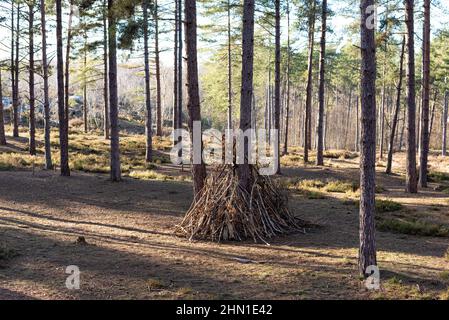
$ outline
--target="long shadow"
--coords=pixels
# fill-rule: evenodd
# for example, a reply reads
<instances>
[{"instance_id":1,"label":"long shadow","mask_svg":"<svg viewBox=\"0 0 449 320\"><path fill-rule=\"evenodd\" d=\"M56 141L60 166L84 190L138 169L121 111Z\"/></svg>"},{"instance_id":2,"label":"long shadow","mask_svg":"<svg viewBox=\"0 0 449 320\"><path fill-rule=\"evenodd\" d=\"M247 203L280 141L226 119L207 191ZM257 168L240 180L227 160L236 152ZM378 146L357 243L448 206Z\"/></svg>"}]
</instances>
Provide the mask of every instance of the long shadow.
<instances>
[{"instance_id":1,"label":"long shadow","mask_svg":"<svg viewBox=\"0 0 449 320\"><path fill-rule=\"evenodd\" d=\"M187 287L192 289L189 298L234 298L238 299L279 298L297 298L298 288L307 287L311 298L321 293L321 298L330 299L337 297L340 290L350 294L344 298L353 298L358 296L358 288L354 283L338 277L341 272L351 274L353 270L343 268L337 269L323 269L323 266L310 266L310 272L314 273L314 281L310 283L308 273L298 274L295 278L286 280L277 280L275 273L273 279L260 280L258 274L244 273L236 274L234 268L220 269L216 270L210 265L215 262L197 264L190 260L178 262L169 257L165 258L154 257L150 249L146 254L138 254L97 246L82 246L56 240L37 234L15 229L5 231L13 233L23 241L16 244L23 255L13 261L11 267L5 270L3 279L33 284L34 293L41 287L51 289L53 296L66 299L139 298L143 299L162 298L177 298L177 290ZM68 291L64 286L67 275L63 272L67 265L78 265L81 272L81 290ZM148 279L158 279L163 285L162 291L166 291L165 296L149 289L147 283ZM38 245L38 249L33 251L25 250L31 241ZM327 282L327 292L317 293L325 286ZM45 251L51 247L50 251L42 257L41 252ZM0 299L5 297L0 290ZM183 251L178 249L178 256ZM334 273L324 273L330 270Z\"/></svg>"}]
</instances>

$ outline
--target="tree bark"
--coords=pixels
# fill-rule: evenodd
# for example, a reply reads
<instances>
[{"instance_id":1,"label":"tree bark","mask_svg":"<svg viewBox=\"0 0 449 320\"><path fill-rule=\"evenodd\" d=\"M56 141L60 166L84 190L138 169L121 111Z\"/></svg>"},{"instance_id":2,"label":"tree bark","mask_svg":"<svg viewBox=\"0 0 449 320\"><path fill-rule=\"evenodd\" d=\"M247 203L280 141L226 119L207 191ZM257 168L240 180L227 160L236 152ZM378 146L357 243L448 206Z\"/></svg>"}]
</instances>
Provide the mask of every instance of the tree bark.
<instances>
[{"instance_id":1,"label":"tree bark","mask_svg":"<svg viewBox=\"0 0 449 320\"><path fill-rule=\"evenodd\" d=\"M319 109L318 114L317 137L317 155L316 164L320 166L324 165L323 151L324 149L323 123L324 119L325 99L325 65L326 45L327 13L327 0L323 0L322 5L322 24L321 29L320 52L319 82Z\"/></svg>"},{"instance_id":2,"label":"tree bark","mask_svg":"<svg viewBox=\"0 0 449 320\"><path fill-rule=\"evenodd\" d=\"M368 266L377 266L375 238L375 225L374 221L375 209L375 171L376 149L376 53L375 32L374 27L369 26L367 22L371 13L367 9L375 4L373 0L361 0L361 54L362 58L361 69L361 118L362 122L361 131L360 179L360 239L359 262L359 271L362 276L366 277L366 271Z\"/></svg>"},{"instance_id":3,"label":"tree bark","mask_svg":"<svg viewBox=\"0 0 449 320\"><path fill-rule=\"evenodd\" d=\"M14 107L15 87L15 43L14 39L15 39L14 33L15 29L14 23L15 21L14 16L15 18L14 11L14 1L11 1L11 48L10 69L11 87L12 107L13 105L11 119L13 119L13 129L15 124L14 119L15 121L14 114Z\"/></svg>"},{"instance_id":4,"label":"tree bark","mask_svg":"<svg viewBox=\"0 0 449 320\"><path fill-rule=\"evenodd\" d=\"M67 120L68 122L69 116L69 98L70 94L69 90L70 72L70 54L72 34L72 30L73 8L73 0L70 0L69 3L70 3L69 12L67 35L66 55L65 60L65 83L64 81L65 89L65 111Z\"/></svg>"},{"instance_id":5,"label":"tree bark","mask_svg":"<svg viewBox=\"0 0 449 320\"><path fill-rule=\"evenodd\" d=\"M29 20L29 152L32 156L36 154L35 125L35 101L34 78L34 0L28 4L29 12L28 16Z\"/></svg>"},{"instance_id":6,"label":"tree bark","mask_svg":"<svg viewBox=\"0 0 449 320\"><path fill-rule=\"evenodd\" d=\"M242 80L241 91L240 116L240 129L244 132L251 127L251 106L253 90L253 74L254 52L254 24L255 0L244 0L243 5L243 21L242 44L242 72L241 76ZM250 193L251 179L251 166L248 160L249 154L249 144L245 140L244 153L244 164L239 164L237 169L240 187Z\"/></svg>"},{"instance_id":7,"label":"tree bark","mask_svg":"<svg viewBox=\"0 0 449 320\"><path fill-rule=\"evenodd\" d=\"M306 164L309 160L309 150L311 147L311 134L310 130L311 116L312 101L313 87L312 79L313 59L314 36L315 26L315 11L316 1L312 0L313 4L311 10L309 13L309 31L308 29L309 36L309 40L308 61L308 65L306 93L305 117L304 130L304 161Z\"/></svg>"},{"instance_id":8,"label":"tree bark","mask_svg":"<svg viewBox=\"0 0 449 320\"><path fill-rule=\"evenodd\" d=\"M51 152L50 129L50 111L49 94L48 73L47 50L46 21L46 13L45 0L41 0L41 24L42 46L42 58L43 78L44 100L43 104L44 110L44 136L45 169L50 171L53 167Z\"/></svg>"},{"instance_id":9,"label":"tree bark","mask_svg":"<svg viewBox=\"0 0 449 320\"><path fill-rule=\"evenodd\" d=\"M285 133L284 140L283 155L286 155L288 152L288 144L289 124L290 102L290 69L291 65L290 44L290 9L289 0L287 0L287 56L286 85L287 89L286 90L286 99L285 122Z\"/></svg>"},{"instance_id":10,"label":"tree bark","mask_svg":"<svg viewBox=\"0 0 449 320\"><path fill-rule=\"evenodd\" d=\"M1 67L0 70L0 145L5 145L7 144L5 135L4 122L4 112L3 99L2 90L2 86Z\"/></svg>"},{"instance_id":11,"label":"tree bark","mask_svg":"<svg viewBox=\"0 0 449 320\"><path fill-rule=\"evenodd\" d=\"M391 131L389 139L389 148L387 160L386 171L387 174L391 174L392 170L392 164L394 148L394 140L395 138L398 119L401 102L401 97L403 78L403 69L405 50L405 37L403 38L402 47L400 60L399 79L397 90L397 95L395 108L391 127Z\"/></svg>"},{"instance_id":12,"label":"tree bark","mask_svg":"<svg viewBox=\"0 0 449 320\"><path fill-rule=\"evenodd\" d=\"M110 129L109 114L109 110L108 77L108 40L107 17L107 4L106 0L104 0L103 5L103 56L104 70L104 74L103 81L104 79L103 90L104 105L103 116L104 120L103 125L103 131L104 137L107 141L110 137Z\"/></svg>"},{"instance_id":13,"label":"tree bark","mask_svg":"<svg viewBox=\"0 0 449 320\"><path fill-rule=\"evenodd\" d=\"M416 154L416 103L415 99L416 95L415 88L415 59L414 36L414 0L405 0L406 14L407 38L408 59L407 76L407 124L406 165L406 192L411 193L417 193L417 185Z\"/></svg>"},{"instance_id":14,"label":"tree bark","mask_svg":"<svg viewBox=\"0 0 449 320\"><path fill-rule=\"evenodd\" d=\"M108 37L109 67L109 101L110 115L111 155L110 153L111 160L110 177L113 182L117 182L121 181L120 155L119 138L118 115L118 103L117 80L117 48L116 31L117 27L115 13L114 14L115 4L115 0L108 0Z\"/></svg>"},{"instance_id":15,"label":"tree bark","mask_svg":"<svg viewBox=\"0 0 449 320\"><path fill-rule=\"evenodd\" d=\"M277 130L277 140L278 142L275 147L275 161L277 161L277 174L281 174L280 161L280 143L279 145L280 137L280 121L281 99L281 31L280 22L281 18L280 11L280 0L275 0L275 72L274 105L274 129Z\"/></svg>"},{"instance_id":16,"label":"tree bark","mask_svg":"<svg viewBox=\"0 0 449 320\"><path fill-rule=\"evenodd\" d=\"M20 5L21 4L17 3L16 12L17 16L15 32L15 48L14 52L15 54L14 61L15 59L14 66L14 85L13 106L13 137L19 137L19 115L18 111L19 103L19 49L20 27Z\"/></svg>"},{"instance_id":17,"label":"tree bark","mask_svg":"<svg viewBox=\"0 0 449 320\"><path fill-rule=\"evenodd\" d=\"M156 78L156 89L157 93L156 102L156 112L157 116L156 131L156 135L160 137L162 136L162 111L161 88L161 83L160 64L160 60L159 37L159 16L158 1L156 0L154 2L154 12L155 34L155 56Z\"/></svg>"},{"instance_id":18,"label":"tree bark","mask_svg":"<svg viewBox=\"0 0 449 320\"><path fill-rule=\"evenodd\" d=\"M179 124L178 117L178 79L178 31L179 33L178 26L179 28L178 19L178 12L181 8L178 8L178 2L179 1L175 0L174 23L174 53L173 86L173 130L178 129L178 122ZM178 141L173 141L175 145Z\"/></svg>"},{"instance_id":19,"label":"tree bark","mask_svg":"<svg viewBox=\"0 0 449 320\"><path fill-rule=\"evenodd\" d=\"M428 171L428 157L430 140L429 133L429 115L430 93L430 0L424 0L424 15L423 38L423 71L422 94L422 112L421 135L420 139L421 139L419 175L419 185L423 188L427 187L428 181L427 177Z\"/></svg>"},{"instance_id":20,"label":"tree bark","mask_svg":"<svg viewBox=\"0 0 449 320\"><path fill-rule=\"evenodd\" d=\"M197 47L197 29L196 6L196 0L185 0L185 36L187 60L187 89L188 87L187 105L189 116L189 126L192 143L198 142L193 136L194 132L193 131L194 121L198 121L201 122L201 115L199 91L198 76ZM193 160L199 160L199 164L194 161L192 168L195 200L198 197L204 186L204 182L206 177L206 168L200 154L200 159L195 159L195 154ZM200 149L202 152L202 139L200 138L201 147Z\"/></svg>"},{"instance_id":21,"label":"tree bark","mask_svg":"<svg viewBox=\"0 0 449 320\"><path fill-rule=\"evenodd\" d=\"M87 100L87 34L84 34L84 51L83 64L84 68L83 85L83 117L84 133L88 133L88 121Z\"/></svg>"},{"instance_id":22,"label":"tree bark","mask_svg":"<svg viewBox=\"0 0 449 320\"><path fill-rule=\"evenodd\" d=\"M145 128L146 138L146 162L152 162L152 114L151 99L150 80L149 57L149 52L148 37L149 39L148 30L148 12L149 0L143 0L142 8L143 10L143 16L144 49L145 78L145 94L146 116Z\"/></svg>"},{"instance_id":23,"label":"tree bark","mask_svg":"<svg viewBox=\"0 0 449 320\"><path fill-rule=\"evenodd\" d=\"M232 67L231 44L231 7L230 0L228 0L227 3L227 34L228 46L227 50L228 58L228 99L227 122L227 129L230 130L233 128L232 119Z\"/></svg>"},{"instance_id":24,"label":"tree bark","mask_svg":"<svg viewBox=\"0 0 449 320\"><path fill-rule=\"evenodd\" d=\"M445 93L444 107L443 111L442 128L442 156L447 156L447 132L448 112L449 96L449 92L448 89Z\"/></svg>"},{"instance_id":25,"label":"tree bark","mask_svg":"<svg viewBox=\"0 0 449 320\"><path fill-rule=\"evenodd\" d=\"M68 119L66 116L66 110L64 105L65 101L64 78L63 55L62 25L62 0L56 0L56 32L57 54L57 68L58 106L60 150L60 158L61 176L70 176L68 147Z\"/></svg>"}]
</instances>

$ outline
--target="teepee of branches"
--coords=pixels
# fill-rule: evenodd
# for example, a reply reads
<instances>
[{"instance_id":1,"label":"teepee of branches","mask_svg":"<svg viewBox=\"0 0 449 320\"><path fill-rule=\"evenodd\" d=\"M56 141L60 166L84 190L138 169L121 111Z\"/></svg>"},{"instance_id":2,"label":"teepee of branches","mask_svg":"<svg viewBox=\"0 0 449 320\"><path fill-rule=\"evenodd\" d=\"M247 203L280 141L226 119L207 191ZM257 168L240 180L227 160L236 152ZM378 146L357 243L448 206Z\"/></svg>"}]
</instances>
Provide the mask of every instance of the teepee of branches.
<instances>
[{"instance_id":1,"label":"teepee of branches","mask_svg":"<svg viewBox=\"0 0 449 320\"><path fill-rule=\"evenodd\" d=\"M217 242L229 240L241 241L247 239L252 239L256 242L261 241L266 243L266 240L275 236L295 232L305 232L306 223L293 215L288 209L287 198L280 190L279 186L268 176L260 175L256 167L251 165L251 188L249 192L240 186L236 171L236 167L232 165L222 165L212 172L206 181L205 185L198 197L194 202L181 223L176 226L176 233L181 236L185 236L192 240L208 240Z\"/></svg>"}]
</instances>

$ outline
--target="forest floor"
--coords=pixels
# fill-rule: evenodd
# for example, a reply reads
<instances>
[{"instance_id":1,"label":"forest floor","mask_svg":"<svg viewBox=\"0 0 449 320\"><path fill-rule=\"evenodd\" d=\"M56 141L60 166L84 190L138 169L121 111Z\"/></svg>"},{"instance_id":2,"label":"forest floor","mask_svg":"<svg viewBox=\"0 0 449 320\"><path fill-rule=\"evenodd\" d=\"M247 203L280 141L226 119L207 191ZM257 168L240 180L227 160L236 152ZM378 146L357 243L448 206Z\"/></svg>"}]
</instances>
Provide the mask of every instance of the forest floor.
<instances>
[{"instance_id":1,"label":"forest floor","mask_svg":"<svg viewBox=\"0 0 449 320\"><path fill-rule=\"evenodd\" d=\"M164 162L167 146L156 142L158 162L149 169L140 163L144 144L140 137L129 135L123 139L125 178L122 183L111 183L101 167L107 163L107 142L91 134L72 133L72 158L77 158L81 163L71 163L75 169L70 178L60 177L56 171L45 171L40 168L42 160L26 157L26 138L9 139L9 146L0 149L0 299L292 299L449 299L449 161L435 155L431 155L432 184L415 195L405 195L402 171L403 153L396 154L394 168L397 173L388 177L384 172L384 162L378 162L378 183L377 248L382 290L368 291L359 277L357 269L358 235L358 213L357 202L358 158L347 152L329 152L325 167L304 166L300 160L300 150L292 148L290 155L283 158L284 170L280 181L287 189L291 211L301 218L320 225L304 234L293 234L272 239L269 246L252 242L228 243L191 242L173 235L174 226L180 222L193 199L188 167L185 172ZM68 265L77 265L81 272L80 290L68 290L65 286ZM92 168L83 168L83 162L90 158ZM87 243L76 241L82 235Z\"/></svg>"}]
</instances>

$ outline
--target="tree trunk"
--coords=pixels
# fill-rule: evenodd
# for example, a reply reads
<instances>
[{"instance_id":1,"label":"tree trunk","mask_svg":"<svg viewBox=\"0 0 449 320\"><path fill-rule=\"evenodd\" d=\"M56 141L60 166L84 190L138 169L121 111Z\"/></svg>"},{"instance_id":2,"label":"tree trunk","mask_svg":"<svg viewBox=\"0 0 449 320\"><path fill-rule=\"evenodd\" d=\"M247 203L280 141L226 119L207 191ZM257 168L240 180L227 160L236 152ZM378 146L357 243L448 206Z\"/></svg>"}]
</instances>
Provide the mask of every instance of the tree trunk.
<instances>
[{"instance_id":1,"label":"tree trunk","mask_svg":"<svg viewBox=\"0 0 449 320\"><path fill-rule=\"evenodd\" d=\"M20 27L20 5L21 4L17 3L16 12L17 16L16 25L15 32L16 30L15 37L15 48L14 52L15 54L14 61L15 59L14 66L14 85L13 106L13 137L19 137L19 115L18 111L19 103L19 49Z\"/></svg>"},{"instance_id":2,"label":"tree trunk","mask_svg":"<svg viewBox=\"0 0 449 320\"><path fill-rule=\"evenodd\" d=\"M1 67L0 69L0 145L5 145L7 144L5 135L4 122L4 111L2 90L2 86Z\"/></svg>"},{"instance_id":3,"label":"tree trunk","mask_svg":"<svg viewBox=\"0 0 449 320\"><path fill-rule=\"evenodd\" d=\"M201 122L201 116L199 90L198 77L197 46L197 35L196 0L185 0L185 36L187 60L187 80L188 96L187 105L189 116L189 128L190 130L192 143L201 143L201 152L199 155L194 152L192 169L195 200L197 198L203 188L206 175L206 167L202 160L202 135L200 132L199 136L194 137L194 122Z\"/></svg>"},{"instance_id":4,"label":"tree trunk","mask_svg":"<svg viewBox=\"0 0 449 320\"><path fill-rule=\"evenodd\" d=\"M109 27L108 32L109 72L109 97L111 142L111 161L110 176L112 181L115 182L121 181L120 155L119 140L118 113L118 103L117 80L117 50L116 29L117 29L115 13L114 14L115 4L115 0L108 0L108 23Z\"/></svg>"},{"instance_id":5,"label":"tree trunk","mask_svg":"<svg viewBox=\"0 0 449 320\"><path fill-rule=\"evenodd\" d=\"M327 13L327 0L323 0L322 5L322 24L321 29L320 52L319 82L319 110L318 114L317 137L317 155L316 164L320 166L324 165L323 153L324 147L323 126L325 103L325 59L326 45Z\"/></svg>"},{"instance_id":6,"label":"tree trunk","mask_svg":"<svg viewBox=\"0 0 449 320\"><path fill-rule=\"evenodd\" d=\"M70 54L71 44L72 32L73 6L73 0L69 0L69 5L70 3L69 12L67 36L66 57L65 58L65 84L64 82L65 88L65 111L67 120L68 122L69 116L69 98L70 94L69 90L70 70Z\"/></svg>"},{"instance_id":7,"label":"tree trunk","mask_svg":"<svg viewBox=\"0 0 449 320\"><path fill-rule=\"evenodd\" d=\"M240 129L244 132L251 127L251 105L253 90L253 79L254 47L254 24L255 0L244 0L243 5L243 20L242 43L242 75L240 114ZM251 168L248 160L249 154L249 144L245 140L244 153L244 164L239 164L237 169L240 187L250 193L251 179Z\"/></svg>"},{"instance_id":8,"label":"tree trunk","mask_svg":"<svg viewBox=\"0 0 449 320\"><path fill-rule=\"evenodd\" d=\"M397 95L395 108L393 117L392 121L391 130L389 141L389 148L386 169L386 173L391 175L394 146L394 140L395 138L398 119L401 102L401 97L403 78L403 69L405 50L405 37L403 38L402 47L400 60L399 79L397 90Z\"/></svg>"},{"instance_id":9,"label":"tree trunk","mask_svg":"<svg viewBox=\"0 0 449 320\"><path fill-rule=\"evenodd\" d=\"M83 87L83 117L84 133L88 133L88 121L87 100L87 34L85 34L84 37L84 51L83 64L84 68Z\"/></svg>"},{"instance_id":10,"label":"tree trunk","mask_svg":"<svg viewBox=\"0 0 449 320\"><path fill-rule=\"evenodd\" d=\"M228 49L227 55L228 53L228 100L227 121L227 127L229 131L233 128L232 119L232 66L231 43L231 7L230 0L228 0L227 5L227 30L228 46L227 51Z\"/></svg>"},{"instance_id":11,"label":"tree trunk","mask_svg":"<svg viewBox=\"0 0 449 320\"><path fill-rule=\"evenodd\" d=\"M110 136L109 108L108 79L108 40L107 17L107 4L106 0L104 0L103 5L103 52L104 74L103 94L104 100L104 105L103 116L104 120L103 124L104 138L108 140Z\"/></svg>"},{"instance_id":12,"label":"tree trunk","mask_svg":"<svg viewBox=\"0 0 449 320\"><path fill-rule=\"evenodd\" d=\"M436 104L438 97L438 91L436 88L434 91L434 95L433 99L432 106L430 113L430 117L429 134L429 144L430 144L433 128L434 120L435 118Z\"/></svg>"},{"instance_id":13,"label":"tree trunk","mask_svg":"<svg viewBox=\"0 0 449 320\"><path fill-rule=\"evenodd\" d=\"M352 94L353 90L351 87L350 91L348 105L348 110L346 118L346 122L345 135L344 144L343 148L346 149L347 147L347 143L350 127L350 118L352 106Z\"/></svg>"},{"instance_id":14,"label":"tree trunk","mask_svg":"<svg viewBox=\"0 0 449 320\"><path fill-rule=\"evenodd\" d=\"M381 161L383 158L384 141L385 131L384 133L385 127L385 115L386 93L386 55L387 47L385 43L385 50L383 64L382 80L381 101L381 107L379 111L380 115L379 114L380 124L379 146L380 152L379 157Z\"/></svg>"},{"instance_id":15,"label":"tree trunk","mask_svg":"<svg viewBox=\"0 0 449 320\"><path fill-rule=\"evenodd\" d=\"M407 90L408 88L407 97L407 123L406 166L406 192L411 193L417 193L417 183L416 156L416 103L415 98L416 94L415 89L415 60L414 37L414 0L405 0L406 14L407 38L408 59L407 76Z\"/></svg>"},{"instance_id":16,"label":"tree trunk","mask_svg":"<svg viewBox=\"0 0 449 320\"><path fill-rule=\"evenodd\" d=\"M309 160L309 150L311 147L311 134L310 130L311 116L312 101L313 87L312 79L313 57L314 38L315 24L315 10L316 2L313 0L313 5L312 10L309 14L309 31L308 29L309 36L309 40L308 47L309 45L308 56L308 71L306 91L305 119L304 126L304 161L306 164Z\"/></svg>"},{"instance_id":17,"label":"tree trunk","mask_svg":"<svg viewBox=\"0 0 449 320\"><path fill-rule=\"evenodd\" d=\"M160 64L160 60L159 37L159 21L158 8L158 4L157 0L154 0L154 12L155 34L155 56L156 78L156 88L157 92L156 103L157 104L156 109L157 118L156 129L156 135L160 137L162 136L162 111L161 88L161 83Z\"/></svg>"},{"instance_id":18,"label":"tree trunk","mask_svg":"<svg viewBox=\"0 0 449 320\"><path fill-rule=\"evenodd\" d=\"M173 130L178 129L178 100L178 31L179 33L178 26L179 28L178 19L178 11L180 10L178 7L178 2L179 1L175 0L175 4L174 19L175 20L174 27L175 28L174 33L174 60L173 65L174 63L173 76ZM174 144L177 144L177 141L174 141Z\"/></svg>"},{"instance_id":19,"label":"tree trunk","mask_svg":"<svg viewBox=\"0 0 449 320\"><path fill-rule=\"evenodd\" d=\"M354 150L358 153L360 144L359 145L360 137L360 126L359 122L360 112L360 101L359 103L360 98L358 95L356 98L356 123L355 146Z\"/></svg>"},{"instance_id":20,"label":"tree trunk","mask_svg":"<svg viewBox=\"0 0 449 320\"><path fill-rule=\"evenodd\" d=\"M35 126L35 101L34 78L34 25L34 0L28 4L29 10L29 16L28 14L29 22L29 152L32 156L36 154Z\"/></svg>"},{"instance_id":21,"label":"tree trunk","mask_svg":"<svg viewBox=\"0 0 449 320\"><path fill-rule=\"evenodd\" d=\"M290 44L290 9L289 0L287 0L287 65L286 78L287 76L286 85L287 89L286 90L286 99L285 122L285 133L284 140L283 155L286 155L288 152L288 144L289 124L290 102L290 69L291 65Z\"/></svg>"},{"instance_id":22,"label":"tree trunk","mask_svg":"<svg viewBox=\"0 0 449 320\"><path fill-rule=\"evenodd\" d=\"M427 187L428 161L429 146L430 142L429 131L429 113L430 91L430 0L424 0L424 15L423 38L423 70L422 93L422 108L421 139L419 175L419 185L423 188Z\"/></svg>"},{"instance_id":23,"label":"tree trunk","mask_svg":"<svg viewBox=\"0 0 449 320\"><path fill-rule=\"evenodd\" d=\"M182 35L183 31L182 8L182 0L178 0L178 9L179 7L178 14L178 83L177 81L178 87L178 128L182 128L183 118L182 119L183 99L183 39ZM182 140L182 138L179 139Z\"/></svg>"},{"instance_id":24,"label":"tree trunk","mask_svg":"<svg viewBox=\"0 0 449 320\"><path fill-rule=\"evenodd\" d=\"M362 276L367 277L366 273L368 266L377 266L375 238L375 225L374 221L375 209L375 171L376 149L376 53L375 32L374 27L368 26L367 22L371 13L368 8L374 5L374 0L361 0L361 51L362 59L361 68L362 72L361 77L361 118L362 122L361 131L360 179L360 239L359 262L359 271Z\"/></svg>"},{"instance_id":25,"label":"tree trunk","mask_svg":"<svg viewBox=\"0 0 449 320\"><path fill-rule=\"evenodd\" d=\"M449 93L448 89L445 93L444 107L443 111L442 128L442 156L446 156L447 154L447 132L448 112L449 97Z\"/></svg>"},{"instance_id":26,"label":"tree trunk","mask_svg":"<svg viewBox=\"0 0 449 320\"><path fill-rule=\"evenodd\" d=\"M14 14L14 1L11 1L11 56L10 60L11 86L11 93L13 109L12 111L12 115L11 119L13 119L13 123L15 124L14 120L15 120L14 112L14 108L15 86L15 43L14 38L15 40L14 33L15 29L14 24L15 20L14 19L15 15ZM14 130L14 124L13 126L13 132Z\"/></svg>"},{"instance_id":27,"label":"tree trunk","mask_svg":"<svg viewBox=\"0 0 449 320\"><path fill-rule=\"evenodd\" d=\"M148 30L148 12L149 0L143 0L142 8L143 10L143 18L144 47L144 53L145 75L145 94L146 116L145 128L146 138L146 162L152 162L152 115L151 100L150 79L149 58L148 37L149 39Z\"/></svg>"},{"instance_id":28,"label":"tree trunk","mask_svg":"<svg viewBox=\"0 0 449 320\"><path fill-rule=\"evenodd\" d=\"M56 32L57 54L57 68L58 106L60 150L60 158L61 176L70 176L68 147L68 119L66 116L66 110L64 105L65 101L64 80L63 53L62 24L62 0L56 0Z\"/></svg>"},{"instance_id":29,"label":"tree trunk","mask_svg":"<svg viewBox=\"0 0 449 320\"><path fill-rule=\"evenodd\" d=\"M42 57L43 79L44 99L43 103L44 111L44 136L45 144L44 142L45 156L45 169L50 171L53 167L51 152L50 129L50 111L49 94L48 73L47 50L46 25L46 13L45 0L41 0L41 24L42 46Z\"/></svg>"},{"instance_id":30,"label":"tree trunk","mask_svg":"<svg viewBox=\"0 0 449 320\"><path fill-rule=\"evenodd\" d=\"M280 174L281 170L280 165L280 143L279 145L280 137L280 121L281 99L281 29L280 22L281 18L280 11L280 0L275 0L275 72L274 105L274 129L277 130L277 142L275 146L276 150L274 150L274 158L277 163L277 174Z\"/></svg>"}]
</instances>

